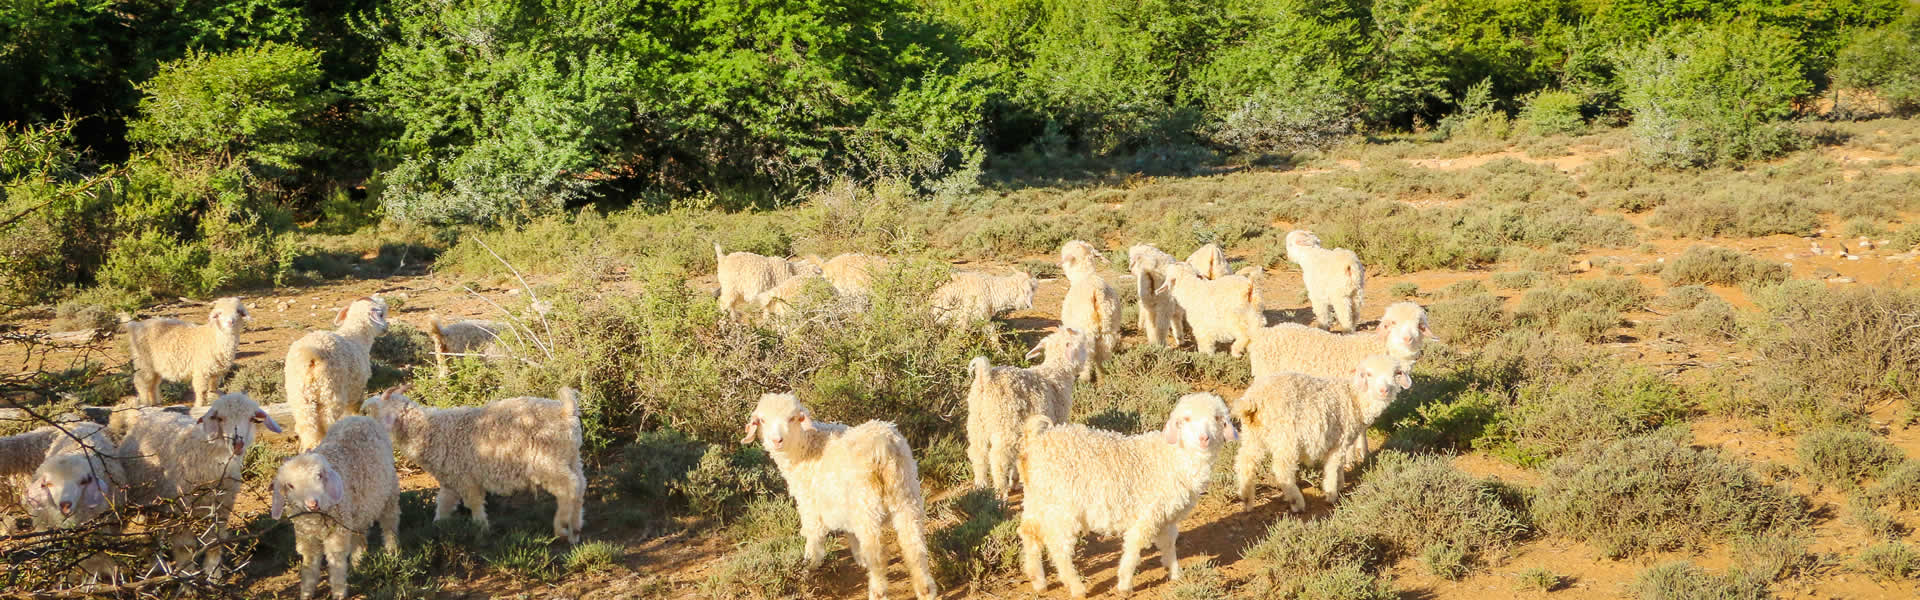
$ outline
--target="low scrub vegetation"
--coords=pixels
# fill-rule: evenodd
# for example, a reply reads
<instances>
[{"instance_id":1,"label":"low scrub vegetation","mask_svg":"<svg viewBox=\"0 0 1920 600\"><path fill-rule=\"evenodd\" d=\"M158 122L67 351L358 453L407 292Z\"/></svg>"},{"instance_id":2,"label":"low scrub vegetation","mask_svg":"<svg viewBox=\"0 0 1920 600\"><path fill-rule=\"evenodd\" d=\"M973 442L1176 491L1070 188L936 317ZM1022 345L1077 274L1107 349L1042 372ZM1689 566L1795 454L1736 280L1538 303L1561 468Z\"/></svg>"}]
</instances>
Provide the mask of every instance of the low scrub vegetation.
<instances>
[{"instance_id":1,"label":"low scrub vegetation","mask_svg":"<svg viewBox=\"0 0 1920 600\"><path fill-rule=\"evenodd\" d=\"M1610 556L1632 556L1655 551L1694 547L1707 542L1756 535L1793 533L1809 523L1804 499L1779 486L1764 481L1748 467L1715 451L1693 448L1671 435L1652 435L1605 442L1589 442L1545 466L1544 478L1533 505L1533 514L1542 530L1588 542Z\"/></svg>"}]
</instances>

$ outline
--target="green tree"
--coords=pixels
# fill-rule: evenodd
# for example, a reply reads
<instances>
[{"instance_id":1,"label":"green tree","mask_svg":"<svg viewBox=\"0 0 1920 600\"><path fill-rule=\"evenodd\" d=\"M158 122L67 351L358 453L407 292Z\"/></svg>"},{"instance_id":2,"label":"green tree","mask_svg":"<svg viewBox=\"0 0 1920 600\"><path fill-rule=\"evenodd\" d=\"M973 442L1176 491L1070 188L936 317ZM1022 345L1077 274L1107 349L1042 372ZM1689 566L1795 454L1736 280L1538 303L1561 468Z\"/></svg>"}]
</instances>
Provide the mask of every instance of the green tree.
<instances>
[{"instance_id":1,"label":"green tree","mask_svg":"<svg viewBox=\"0 0 1920 600\"><path fill-rule=\"evenodd\" d=\"M139 104L139 115L131 122L128 138L187 158L221 165L242 164L256 168L292 169L295 161L317 154L322 149L309 133L320 110L332 102L331 95L323 91L318 51L270 42L259 47L223 53L189 52L185 58L163 64L155 77L137 86L145 96Z\"/></svg>"},{"instance_id":2,"label":"green tree","mask_svg":"<svg viewBox=\"0 0 1920 600\"><path fill-rule=\"evenodd\" d=\"M1719 24L1678 28L1640 47L1622 52L1620 59L1625 104L1634 116L1631 129L1639 156L1651 163L1670 166L1716 166L1771 156L1792 147L1794 134L1778 122L1794 114L1795 101L1809 93L1813 84L1802 76L1799 45L1790 33L1746 18Z\"/></svg>"}]
</instances>

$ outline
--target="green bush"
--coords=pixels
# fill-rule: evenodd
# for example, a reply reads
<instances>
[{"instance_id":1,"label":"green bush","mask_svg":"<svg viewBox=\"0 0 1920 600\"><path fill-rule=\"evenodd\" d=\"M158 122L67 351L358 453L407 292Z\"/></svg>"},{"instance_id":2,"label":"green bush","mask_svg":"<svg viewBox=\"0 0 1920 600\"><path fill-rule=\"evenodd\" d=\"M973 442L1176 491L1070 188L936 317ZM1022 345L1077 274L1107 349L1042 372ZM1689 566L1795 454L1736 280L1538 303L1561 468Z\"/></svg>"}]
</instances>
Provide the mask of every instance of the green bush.
<instances>
[{"instance_id":1,"label":"green bush","mask_svg":"<svg viewBox=\"0 0 1920 600\"><path fill-rule=\"evenodd\" d=\"M671 467L663 470L656 477L667 481L669 486L686 498L690 509L697 514L712 517L727 518L737 514L753 499L770 496L785 490L785 483L777 468L763 450L755 446L729 448L711 444L700 458L697 467L686 473L684 481L675 481Z\"/></svg>"},{"instance_id":2,"label":"green bush","mask_svg":"<svg viewBox=\"0 0 1920 600\"><path fill-rule=\"evenodd\" d=\"M1640 47L1619 54L1623 104L1634 114L1631 128L1637 155L1650 164L1673 167L1718 166L1771 157L1795 146L1795 134L1778 122L1794 114L1794 102L1812 90L1812 84L1802 76L1801 48L1790 31L1746 18L1707 25L1676 27Z\"/></svg>"},{"instance_id":3,"label":"green bush","mask_svg":"<svg viewBox=\"0 0 1920 600\"><path fill-rule=\"evenodd\" d=\"M1837 54L1832 75L1836 87L1870 91L1896 114L1909 115L1920 110L1920 11L1909 6L1899 19L1881 27L1856 32L1848 43Z\"/></svg>"},{"instance_id":4,"label":"green bush","mask_svg":"<svg viewBox=\"0 0 1920 600\"><path fill-rule=\"evenodd\" d=\"M1547 279L1546 274L1538 271L1508 271L1494 274L1490 279L1496 288L1504 290L1522 290L1531 288L1541 284Z\"/></svg>"},{"instance_id":5,"label":"green bush","mask_svg":"<svg viewBox=\"0 0 1920 600\"><path fill-rule=\"evenodd\" d=\"M1512 405L1504 411L1500 423L1500 441L1512 447L1502 453L1522 464L1531 466L1560 455L1588 442L1602 442L1646 433L1680 421L1690 412L1689 402L1682 390L1653 374L1636 369L1593 369L1565 378L1545 378L1528 381L1518 386L1513 395Z\"/></svg>"},{"instance_id":6,"label":"green bush","mask_svg":"<svg viewBox=\"0 0 1920 600\"><path fill-rule=\"evenodd\" d=\"M1551 592L1559 589L1566 584L1566 578L1546 568L1540 567L1533 567L1514 574L1517 587L1523 590L1541 592Z\"/></svg>"},{"instance_id":7,"label":"green bush","mask_svg":"<svg viewBox=\"0 0 1920 600\"><path fill-rule=\"evenodd\" d=\"M1785 266L1749 256L1739 251L1715 246L1691 246L1679 256L1669 261L1660 272L1660 277L1669 285L1709 284L1716 285L1735 285L1749 283L1777 283L1785 280L1789 274Z\"/></svg>"},{"instance_id":8,"label":"green bush","mask_svg":"<svg viewBox=\"0 0 1920 600\"><path fill-rule=\"evenodd\" d=\"M1708 541L1774 533L1792 533L1805 528L1809 521L1805 500L1783 487L1768 483L1743 464L1713 451L1691 448L1679 440L1683 430L1675 435L1658 434L1606 442L1589 442L1547 465L1533 505L1533 514L1540 527L1549 533L1587 541L1607 555L1621 557L1694 546Z\"/></svg>"},{"instance_id":9,"label":"green bush","mask_svg":"<svg viewBox=\"0 0 1920 600\"><path fill-rule=\"evenodd\" d=\"M318 154L315 120L332 99L322 86L321 51L274 43L259 46L222 53L189 51L186 57L160 65L158 73L138 87L143 95L138 116L128 123L127 139L205 161L241 161L255 168L267 167L282 173L293 170L295 161Z\"/></svg>"},{"instance_id":10,"label":"green bush","mask_svg":"<svg viewBox=\"0 0 1920 600\"><path fill-rule=\"evenodd\" d=\"M1853 490L1864 480L1879 477L1905 460L1904 454L1890 443L1865 432L1830 429L1821 429L1799 437L1796 455L1801 464L1801 472L1812 482L1845 490Z\"/></svg>"},{"instance_id":11,"label":"green bush","mask_svg":"<svg viewBox=\"0 0 1920 600\"><path fill-rule=\"evenodd\" d=\"M1386 547L1377 539L1360 531L1347 521L1332 519L1307 520L1283 518L1270 525L1267 533L1246 550L1245 558L1257 563L1259 570L1251 587L1265 592L1266 597L1293 598L1311 598L1327 600L1383 600L1396 597L1390 581L1378 573L1386 558Z\"/></svg>"},{"instance_id":12,"label":"green bush","mask_svg":"<svg viewBox=\"0 0 1920 600\"><path fill-rule=\"evenodd\" d=\"M1527 98L1520 115L1520 120L1530 132L1536 135L1575 134L1582 132L1586 126L1582 112L1582 99L1578 94L1560 90L1542 90Z\"/></svg>"}]
</instances>

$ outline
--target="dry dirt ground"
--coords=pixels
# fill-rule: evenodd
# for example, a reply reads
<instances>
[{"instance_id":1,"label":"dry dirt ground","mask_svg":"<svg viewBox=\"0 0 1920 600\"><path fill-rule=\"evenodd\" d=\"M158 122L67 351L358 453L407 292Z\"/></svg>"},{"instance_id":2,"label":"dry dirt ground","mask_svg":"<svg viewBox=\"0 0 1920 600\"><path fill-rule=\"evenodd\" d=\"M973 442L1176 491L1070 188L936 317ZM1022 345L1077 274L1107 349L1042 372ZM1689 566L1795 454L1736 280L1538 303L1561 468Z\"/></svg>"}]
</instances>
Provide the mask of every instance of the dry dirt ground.
<instances>
[{"instance_id":1,"label":"dry dirt ground","mask_svg":"<svg viewBox=\"0 0 1920 600\"><path fill-rule=\"evenodd\" d=\"M1609 559L1582 543L1549 537L1528 542L1490 566L1456 582L1435 578L1410 559L1388 569L1405 598L1438 600L1508 598L1618 598L1639 571L1665 560L1686 559L1712 569L1725 569L1733 560L1725 546L1694 553L1664 553L1624 560ZM624 544L625 551L611 571L567 576L554 584L534 584L495 575L443 582L438 598L554 598L701 597L698 585L721 564L733 547L709 531L666 535L624 530L595 520L599 507L589 503L587 538ZM400 300L392 318L423 326L430 312L451 318L489 316L495 309L448 278L430 274L344 281L314 287L262 290L245 298L254 314L240 345L240 362L279 359L290 341L310 330L330 327L333 310L358 297L377 293ZM1869 251L1859 260L1807 255L1812 239L1784 235L1736 240L1652 239L1638 250L1612 250L1573 257L1578 261L1608 257L1635 274L1637 266L1672 259L1688 246L1707 243L1790 264L1796 278L1846 277L1856 282L1831 285L1912 285L1920 268L1912 259ZM1218 481L1180 529L1181 564L1212 560L1231 581L1246 581L1258 569L1241 555L1277 519L1316 518L1330 509L1315 489L1308 488L1308 514L1289 515L1268 486L1250 511L1227 499ZM1733 345L1687 345L1656 334L1660 314L1628 314L1631 324L1603 346L1621 358L1687 377L1712 377L1749 358ZM1764 432L1735 419L1705 418L1691 424L1696 444L1718 447L1754 462L1794 465L1795 439ZM1810 576L1775 586L1784 598L1920 598L1920 588L1911 583L1883 583L1829 564ZM1798 482L1795 490L1811 498L1816 518L1812 551L1845 559L1875 541L1858 527L1842 520L1844 497ZM1370 321L1394 300L1384 292L1395 284L1410 281L1426 294L1462 280L1489 280L1491 271L1433 271L1370 278L1363 316ZM808 582L807 598L862 598L865 593L865 576L842 548ZM1293 271L1274 270L1260 280L1271 322L1309 320L1300 281ZM1077 561L1095 596L1111 596L1118 557L1118 540L1091 538L1082 543ZM1605 153L1540 160L1512 151L1494 154L1408 161L1424 168L1460 169L1502 158L1542 162L1569 171ZM1035 598L1018 575L943 590L942 598ZM1008 318L1020 327L1038 328L1053 325L1066 282L1044 282L1031 309ZM19 371L62 366L77 358L60 352L27 354L18 345L0 345L0 369ZM1455 457L1454 463L1467 472L1533 484L1536 473L1480 454ZM1540 566L1569 578L1566 586L1549 593L1521 591L1513 574ZM1155 550L1146 551L1135 594L1162 595L1167 582ZM261 597L294 597L298 576L290 569L251 584ZM151 308L141 317L168 316L193 321L205 319L202 306L178 303ZM1920 456L1920 430L1892 425L1886 438L1912 456ZM890 598L912 598L897 552L892 553ZM432 490L436 483L418 470L402 469L405 490ZM1882 428L1898 420L1900 406L1877 406L1872 418ZM1717 287L1712 291L1738 306L1751 307L1739 288ZM265 504L255 497L238 507L245 519L264 514ZM495 301L512 300L512 288L477 290ZM1666 287L1656 276L1631 274L1657 294ZM495 512L529 500L525 496L493 499ZM13 322L22 331L46 331L45 319ZM1909 529L1920 525L1920 511L1895 514ZM965 491L929 489L930 501ZM1042 597L1066 597L1058 581ZM1127 344L1143 342L1128 322ZM1520 292L1495 291L1512 305ZM124 360L124 347L110 351L109 361ZM266 443L292 445L284 436L269 436ZM1572 277L1608 276L1597 268ZM1242 248L1231 257L1242 262L1252 254ZM1120 284L1124 273L1107 272L1108 280ZM711 276L689 285L712 288ZM1827 248L1847 240L1828 239Z\"/></svg>"}]
</instances>

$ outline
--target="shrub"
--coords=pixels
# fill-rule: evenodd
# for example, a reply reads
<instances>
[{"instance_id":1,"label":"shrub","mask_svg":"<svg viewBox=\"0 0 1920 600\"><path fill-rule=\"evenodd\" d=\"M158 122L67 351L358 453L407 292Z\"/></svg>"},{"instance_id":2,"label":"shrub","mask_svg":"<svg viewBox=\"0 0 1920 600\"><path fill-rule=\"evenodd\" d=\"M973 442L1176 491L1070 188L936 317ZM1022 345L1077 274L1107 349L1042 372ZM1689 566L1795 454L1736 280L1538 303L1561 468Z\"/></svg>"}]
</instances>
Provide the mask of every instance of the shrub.
<instances>
[{"instance_id":1,"label":"shrub","mask_svg":"<svg viewBox=\"0 0 1920 600\"><path fill-rule=\"evenodd\" d=\"M1475 478L1454 468L1444 456L1418 456L1389 451L1378 454L1362 481L1351 493L1343 496L1337 517L1357 531L1379 539L1392 551L1403 556L1412 556L1439 545L1459 557L1445 561L1458 565L1481 561L1503 552L1528 536L1531 529L1522 502L1515 491L1495 480Z\"/></svg>"},{"instance_id":2,"label":"shrub","mask_svg":"<svg viewBox=\"0 0 1920 600\"><path fill-rule=\"evenodd\" d=\"M1679 388L1655 375L1638 369L1603 368L1591 370L1563 378L1539 378L1520 384L1514 392L1512 406L1505 411L1500 422L1501 441L1513 447L1506 454L1521 464L1532 466L1589 442L1602 442L1645 433L1682 420L1690 411L1688 400Z\"/></svg>"},{"instance_id":3,"label":"shrub","mask_svg":"<svg viewBox=\"0 0 1920 600\"><path fill-rule=\"evenodd\" d=\"M1724 574L1712 574L1683 560L1661 564L1640 573L1629 589L1632 596L1644 600L1759 600L1769 597L1767 581L1747 574L1737 569Z\"/></svg>"},{"instance_id":4,"label":"shrub","mask_svg":"<svg viewBox=\"0 0 1920 600\"><path fill-rule=\"evenodd\" d=\"M1521 290L1535 287L1547 279L1546 274L1538 271L1508 271L1494 274L1491 278L1494 287L1504 290Z\"/></svg>"},{"instance_id":5,"label":"shrub","mask_svg":"<svg viewBox=\"0 0 1920 600\"><path fill-rule=\"evenodd\" d=\"M1906 460L1889 470L1868 491L1866 496L1879 504L1893 504L1904 510L1920 507L1920 461Z\"/></svg>"},{"instance_id":6,"label":"shrub","mask_svg":"<svg viewBox=\"0 0 1920 600\"><path fill-rule=\"evenodd\" d=\"M389 553L384 548L374 549L370 548L360 561L355 564L350 574L350 588L370 599L383 600L404 600L433 597L438 588L431 573L431 554L414 552Z\"/></svg>"},{"instance_id":7,"label":"shrub","mask_svg":"<svg viewBox=\"0 0 1920 600\"><path fill-rule=\"evenodd\" d=\"M1724 236L1755 237L1779 234L1809 235L1822 226L1822 219L1814 207L1798 199L1784 195L1777 189L1734 186L1725 189L1713 190L1701 195L1676 198L1655 209L1649 223L1682 236L1704 239Z\"/></svg>"},{"instance_id":8,"label":"shrub","mask_svg":"<svg viewBox=\"0 0 1920 600\"><path fill-rule=\"evenodd\" d=\"M1650 164L1677 167L1726 165L1772 156L1794 146L1793 132L1777 123L1794 113L1794 101L1811 90L1811 83L1803 77L1799 46L1790 32L1748 18L1709 25L1675 27L1647 44L1618 54L1623 104L1634 114L1631 129L1637 155Z\"/></svg>"},{"instance_id":9,"label":"shrub","mask_svg":"<svg viewBox=\"0 0 1920 600\"><path fill-rule=\"evenodd\" d=\"M1526 591L1551 592L1561 588L1566 582L1566 578L1546 568L1540 567L1533 567L1514 574L1517 587Z\"/></svg>"},{"instance_id":10,"label":"shrub","mask_svg":"<svg viewBox=\"0 0 1920 600\"><path fill-rule=\"evenodd\" d=\"M1702 303L1720 299L1717 295L1700 285L1683 285L1669 288L1664 296L1653 301L1653 306L1668 311L1679 311L1693 308Z\"/></svg>"},{"instance_id":11,"label":"shrub","mask_svg":"<svg viewBox=\"0 0 1920 600\"><path fill-rule=\"evenodd\" d=\"M1872 500L1859 496L1847 499L1847 519L1872 538L1891 540L1898 539L1903 529L1902 525L1884 512Z\"/></svg>"},{"instance_id":12,"label":"shrub","mask_svg":"<svg viewBox=\"0 0 1920 600\"><path fill-rule=\"evenodd\" d=\"M731 600L770 600L800 596L806 580L802 567L804 563L804 541L799 535L789 535L784 537L748 543L733 551L699 586L701 597Z\"/></svg>"},{"instance_id":13,"label":"shrub","mask_svg":"<svg viewBox=\"0 0 1920 600\"><path fill-rule=\"evenodd\" d=\"M1373 572L1382 566L1386 558L1386 547L1374 536L1360 530L1349 520L1326 519L1310 520L1285 518L1274 521L1269 527L1266 534L1246 550L1246 558L1258 561L1263 569L1279 578L1297 578L1346 566L1352 566L1364 572Z\"/></svg>"},{"instance_id":14,"label":"shrub","mask_svg":"<svg viewBox=\"0 0 1920 600\"><path fill-rule=\"evenodd\" d=\"M1747 342L1759 352L1761 372L1783 384L1762 394L1802 394L1849 413L1861 412L1868 402L1894 397L1913 403L1920 390L1920 321L1920 292L1855 286L1833 287L1817 282L1800 281L1758 289L1751 295L1764 316L1747 329Z\"/></svg>"},{"instance_id":15,"label":"shrub","mask_svg":"<svg viewBox=\"0 0 1920 600\"><path fill-rule=\"evenodd\" d=\"M1531 133L1541 136L1559 134L1577 134L1585 129L1585 122L1581 112L1582 99L1578 94L1559 90L1542 90L1527 98L1520 115L1520 120Z\"/></svg>"},{"instance_id":16,"label":"shrub","mask_svg":"<svg viewBox=\"0 0 1920 600\"><path fill-rule=\"evenodd\" d=\"M1734 340L1739 333L1735 310L1732 304L1714 297L1670 315L1665 322L1665 328L1683 334L1696 336L1707 339L1724 340Z\"/></svg>"},{"instance_id":17,"label":"shrub","mask_svg":"<svg viewBox=\"0 0 1920 600\"><path fill-rule=\"evenodd\" d=\"M1693 449L1678 440L1684 432L1651 435L1607 442L1589 442L1547 465L1532 511L1540 527L1550 533L1587 541L1609 556L1630 556L1653 551L1694 546L1705 541L1776 532L1789 533L1800 530L1809 522L1804 499L1762 479L1745 465L1711 450Z\"/></svg>"},{"instance_id":18,"label":"shrub","mask_svg":"<svg viewBox=\"0 0 1920 600\"><path fill-rule=\"evenodd\" d=\"M1782 265L1751 257L1736 250L1712 246L1693 246L1668 263L1660 273L1661 278L1670 285L1702 284L1725 285L1734 285L1746 283L1779 283L1788 277L1788 270Z\"/></svg>"},{"instance_id":19,"label":"shrub","mask_svg":"<svg viewBox=\"0 0 1920 600\"><path fill-rule=\"evenodd\" d=\"M1854 490L1861 481L1882 475L1903 461L1905 457L1898 448L1886 441L1864 432L1832 429L1821 429L1799 437L1796 455L1801 464L1801 473L1814 483L1846 490Z\"/></svg>"},{"instance_id":20,"label":"shrub","mask_svg":"<svg viewBox=\"0 0 1920 600\"><path fill-rule=\"evenodd\" d=\"M1466 344L1484 343L1498 336L1506 329L1509 317L1499 298L1485 293L1456 299L1450 299L1435 303L1429 307L1431 326L1439 336L1453 343Z\"/></svg>"},{"instance_id":21,"label":"shrub","mask_svg":"<svg viewBox=\"0 0 1920 600\"><path fill-rule=\"evenodd\" d=\"M1733 556L1736 564L1742 565L1745 573L1762 580L1771 581L1783 580L1812 572L1819 565L1820 559L1809 552L1810 538L1801 534L1747 536L1736 539L1733 544Z\"/></svg>"},{"instance_id":22,"label":"shrub","mask_svg":"<svg viewBox=\"0 0 1920 600\"><path fill-rule=\"evenodd\" d=\"M434 349L432 338L424 331L406 322L394 322L385 333L375 339L369 354L373 360L393 368L409 369L416 366L432 364L432 353Z\"/></svg>"},{"instance_id":23,"label":"shrub","mask_svg":"<svg viewBox=\"0 0 1920 600\"><path fill-rule=\"evenodd\" d=\"M1862 550L1853 562L1852 568L1857 571L1868 574L1878 579L1890 581L1904 580L1920 575L1920 552L1901 542L1892 541L1874 545Z\"/></svg>"},{"instance_id":24,"label":"shrub","mask_svg":"<svg viewBox=\"0 0 1920 600\"><path fill-rule=\"evenodd\" d=\"M1558 329L1588 342L1598 342L1624 321L1618 313L1605 309L1580 308L1564 314L1559 320Z\"/></svg>"},{"instance_id":25,"label":"shrub","mask_svg":"<svg viewBox=\"0 0 1920 600\"><path fill-rule=\"evenodd\" d=\"M994 497L992 490L975 490L933 504L928 511L931 528L928 540L936 577L953 586L966 581L975 581L1016 571L1020 558L1019 521L1006 504Z\"/></svg>"},{"instance_id":26,"label":"shrub","mask_svg":"<svg viewBox=\"0 0 1920 600\"><path fill-rule=\"evenodd\" d=\"M686 498L690 509L701 515L724 518L734 515L750 500L775 494L784 490L784 481L770 458L758 446L730 447L713 445L707 447L696 468L687 473L685 481L674 488Z\"/></svg>"},{"instance_id":27,"label":"shrub","mask_svg":"<svg viewBox=\"0 0 1920 600\"><path fill-rule=\"evenodd\" d=\"M622 491L638 498L656 502L667 499L669 495L686 488L691 474L703 465L708 468L702 477L720 479L715 472L721 470L721 458L727 458L728 466L732 466L732 459L723 448L707 446L676 430L662 428L638 433L630 444L620 450L613 471ZM702 499L703 506L709 507L729 502L724 499ZM749 455L751 450L740 450L738 454ZM708 461L707 456L716 455L715 459ZM702 492L708 490L703 483Z\"/></svg>"},{"instance_id":28,"label":"shrub","mask_svg":"<svg viewBox=\"0 0 1920 600\"><path fill-rule=\"evenodd\" d=\"M1167 600L1220 600L1232 597L1228 589L1228 582L1210 558L1195 564L1184 567L1181 572L1182 578L1178 581L1170 582L1162 596Z\"/></svg>"},{"instance_id":29,"label":"shrub","mask_svg":"<svg viewBox=\"0 0 1920 600\"><path fill-rule=\"evenodd\" d=\"M1441 289L1439 293L1441 297L1450 299L1488 293L1484 283L1477 279L1467 279L1450 284Z\"/></svg>"},{"instance_id":30,"label":"shrub","mask_svg":"<svg viewBox=\"0 0 1920 600\"><path fill-rule=\"evenodd\" d=\"M87 302L70 300L59 303L55 308L54 320L49 324L50 331L56 332L79 331L90 329L109 331L115 328L118 322L116 316L105 306Z\"/></svg>"},{"instance_id":31,"label":"shrub","mask_svg":"<svg viewBox=\"0 0 1920 600\"><path fill-rule=\"evenodd\" d=\"M1419 286L1411 282L1400 282L1389 287L1387 295L1391 298L1401 299L1418 297L1419 293Z\"/></svg>"}]
</instances>

